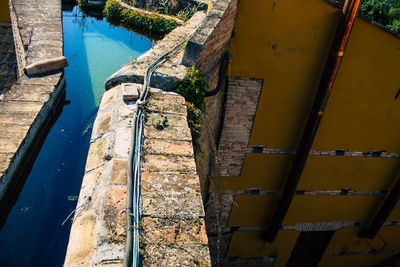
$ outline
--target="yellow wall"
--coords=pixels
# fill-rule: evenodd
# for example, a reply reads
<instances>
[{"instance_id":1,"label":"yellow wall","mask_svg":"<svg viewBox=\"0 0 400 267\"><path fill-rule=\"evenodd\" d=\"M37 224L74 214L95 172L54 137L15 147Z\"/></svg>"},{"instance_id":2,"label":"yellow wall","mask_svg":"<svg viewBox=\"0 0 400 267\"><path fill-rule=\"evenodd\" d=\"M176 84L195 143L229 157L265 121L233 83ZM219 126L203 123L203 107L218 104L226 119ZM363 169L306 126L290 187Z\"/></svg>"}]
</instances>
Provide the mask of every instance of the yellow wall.
<instances>
[{"instance_id":1,"label":"yellow wall","mask_svg":"<svg viewBox=\"0 0 400 267\"><path fill-rule=\"evenodd\" d=\"M263 86L248 146L264 145L268 148L296 150L325 62L341 12L323 0L266 0L262 1L248 0L239 2L234 34L229 49L232 58L229 68L229 75L233 76L264 79ZM368 152L374 150L384 150L390 153L400 153L400 98L395 97L400 88L400 40L365 21L357 18L326 111L312 149L317 150L347 149L356 152ZM338 190L350 188L356 191L390 189L400 174L400 158L341 157L337 156L310 156L297 190ZM352 220L369 222L383 201L383 196L295 196L284 222L285 226L303 222L340 221ZM254 187L269 191L281 191L290 170L293 155L247 154L240 177L224 177L220 179L223 190L247 190ZM233 235L228 256L245 257L262 257L270 255L272 246L279 255L277 266L284 266L296 241L298 233L294 231L280 231L277 240L271 244L262 241L258 232L238 232ZM279 198L275 196L236 195L228 226L264 227L271 216ZM365 266L393 255L383 254L372 256L329 256L328 254L347 248L365 249L366 239L357 238L358 228L346 228L336 232L319 266ZM400 253L400 227L383 227L380 234L386 236L390 247ZM387 221L400 220L400 207L399 203Z\"/></svg>"},{"instance_id":2,"label":"yellow wall","mask_svg":"<svg viewBox=\"0 0 400 267\"><path fill-rule=\"evenodd\" d=\"M250 0L239 2L234 35L229 50L232 56L232 62L228 75L235 76L264 79L264 83L249 145L265 145L270 148L278 148L295 149L306 117L308 107L312 102L312 98L318 85L318 79L324 65L324 58L326 58L338 19L339 11L334 9L328 4L321 0L315 1L311 0L259 1ZM276 3L275 8L272 3Z\"/></svg>"},{"instance_id":3,"label":"yellow wall","mask_svg":"<svg viewBox=\"0 0 400 267\"><path fill-rule=\"evenodd\" d=\"M8 4L8 0L0 0L0 21L5 21L9 22L10 21L10 17Z\"/></svg>"}]
</instances>

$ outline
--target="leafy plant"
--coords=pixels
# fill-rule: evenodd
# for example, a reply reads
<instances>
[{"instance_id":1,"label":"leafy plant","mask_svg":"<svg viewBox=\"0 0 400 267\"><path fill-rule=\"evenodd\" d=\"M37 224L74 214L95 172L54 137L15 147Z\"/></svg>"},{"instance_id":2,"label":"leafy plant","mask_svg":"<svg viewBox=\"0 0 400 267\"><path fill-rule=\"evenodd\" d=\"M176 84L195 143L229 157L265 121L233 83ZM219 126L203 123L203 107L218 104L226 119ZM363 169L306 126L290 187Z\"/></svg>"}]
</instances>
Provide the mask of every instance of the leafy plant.
<instances>
[{"instance_id":1,"label":"leafy plant","mask_svg":"<svg viewBox=\"0 0 400 267\"><path fill-rule=\"evenodd\" d=\"M163 13L165 14L169 14L171 6L171 4L170 0L160 0L158 4L158 7L154 10L157 12Z\"/></svg>"},{"instance_id":2,"label":"leafy plant","mask_svg":"<svg viewBox=\"0 0 400 267\"><path fill-rule=\"evenodd\" d=\"M117 1L112 0L108 0L106 3L105 7L103 10L103 14L109 22L114 23L121 21L122 17L122 13L123 9Z\"/></svg>"},{"instance_id":3,"label":"leafy plant","mask_svg":"<svg viewBox=\"0 0 400 267\"><path fill-rule=\"evenodd\" d=\"M182 10L179 11L177 15L177 17L185 21L186 21L192 17L198 10L199 6L195 5L190 5L188 6Z\"/></svg>"},{"instance_id":4,"label":"leafy plant","mask_svg":"<svg viewBox=\"0 0 400 267\"><path fill-rule=\"evenodd\" d=\"M79 6L81 10L85 10L83 9L87 8L88 4L88 0L77 0Z\"/></svg>"},{"instance_id":5,"label":"leafy plant","mask_svg":"<svg viewBox=\"0 0 400 267\"><path fill-rule=\"evenodd\" d=\"M155 117L152 117L151 119L151 123L155 128L159 130L163 130L165 128L169 126L169 122L167 117L162 117L162 120L157 120L156 122Z\"/></svg>"},{"instance_id":6,"label":"leafy plant","mask_svg":"<svg viewBox=\"0 0 400 267\"><path fill-rule=\"evenodd\" d=\"M198 151L200 151L199 139L201 134L201 125L202 119L201 114L201 110L195 107L193 103L188 103L186 104L187 108L187 116L189 128L191 129L192 137L195 149Z\"/></svg>"},{"instance_id":7,"label":"leafy plant","mask_svg":"<svg viewBox=\"0 0 400 267\"><path fill-rule=\"evenodd\" d=\"M385 26L389 30L395 33L400 33L400 0L364 0L360 7L360 13L369 19L381 24Z\"/></svg>"},{"instance_id":8,"label":"leafy plant","mask_svg":"<svg viewBox=\"0 0 400 267\"><path fill-rule=\"evenodd\" d=\"M157 14L147 14L135 11L130 9L126 9L120 6L118 2L114 0L108 0L103 11L103 15L105 16L108 21L114 24L121 24L125 27L141 33L149 35L155 39L160 39L166 34L170 32L180 24L173 19L165 18Z\"/></svg>"},{"instance_id":9,"label":"leafy plant","mask_svg":"<svg viewBox=\"0 0 400 267\"><path fill-rule=\"evenodd\" d=\"M185 98L187 107L187 115L189 127L190 127L195 150L198 152L200 151L199 139L200 139L202 116L202 112L204 109L204 98L207 87L204 74L200 73L200 71L194 67L188 69L183 79L175 84L174 90Z\"/></svg>"},{"instance_id":10,"label":"leafy plant","mask_svg":"<svg viewBox=\"0 0 400 267\"><path fill-rule=\"evenodd\" d=\"M135 6L135 1L133 0L122 0L123 2L129 5L134 6Z\"/></svg>"},{"instance_id":11,"label":"leafy plant","mask_svg":"<svg viewBox=\"0 0 400 267\"><path fill-rule=\"evenodd\" d=\"M204 98L207 87L207 83L206 83L204 74L200 73L195 67L190 67L187 71L184 78L176 84L174 89L177 93L182 95L186 101L193 104L197 109L204 110Z\"/></svg>"}]
</instances>

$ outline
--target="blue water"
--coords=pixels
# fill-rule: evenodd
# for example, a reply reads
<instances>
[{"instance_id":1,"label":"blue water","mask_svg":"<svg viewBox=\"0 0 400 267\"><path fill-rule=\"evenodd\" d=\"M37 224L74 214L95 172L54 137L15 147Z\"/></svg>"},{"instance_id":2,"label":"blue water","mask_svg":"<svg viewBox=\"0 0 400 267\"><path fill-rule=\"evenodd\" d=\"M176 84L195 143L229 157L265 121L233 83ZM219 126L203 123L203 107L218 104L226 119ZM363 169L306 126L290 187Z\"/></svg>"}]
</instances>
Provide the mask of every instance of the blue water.
<instances>
[{"instance_id":1,"label":"blue water","mask_svg":"<svg viewBox=\"0 0 400 267\"><path fill-rule=\"evenodd\" d=\"M65 106L59 118L49 133L35 162L31 172L18 199L11 212L0 234L0 266L62 266L65 256L71 224L70 220L62 226L61 224L76 205L76 200L68 200L68 196L78 196L84 170L91 132L91 127L96 115L99 102L104 91L104 80L122 66L151 48L152 44L151 40L121 28L111 26L104 20L100 20L90 17L83 18L76 6L72 12L63 12L64 48L64 53L69 62L69 67L65 69L67 100L71 100L71 104Z\"/></svg>"}]
</instances>

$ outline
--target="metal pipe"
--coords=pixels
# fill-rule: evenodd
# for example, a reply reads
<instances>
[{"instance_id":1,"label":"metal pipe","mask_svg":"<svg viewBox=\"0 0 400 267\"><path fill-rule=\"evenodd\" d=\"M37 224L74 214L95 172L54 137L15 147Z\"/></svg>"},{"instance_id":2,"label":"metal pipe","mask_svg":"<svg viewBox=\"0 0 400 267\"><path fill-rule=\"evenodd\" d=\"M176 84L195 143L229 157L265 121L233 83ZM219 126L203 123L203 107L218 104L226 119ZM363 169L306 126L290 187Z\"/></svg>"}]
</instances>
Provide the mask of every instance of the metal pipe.
<instances>
[{"instance_id":1,"label":"metal pipe","mask_svg":"<svg viewBox=\"0 0 400 267\"><path fill-rule=\"evenodd\" d=\"M340 64L354 23L361 0L347 0L344 6L348 7L343 10L344 14L337 28L334 40L332 44L331 51L328 57L316 96L311 110L309 115L308 120L295 156L293 163L280 200L277 208L267 229L261 235L263 239L269 242L273 242L277 234L289 208L304 168L312 145L317 131L322 118L335 81Z\"/></svg>"},{"instance_id":2,"label":"metal pipe","mask_svg":"<svg viewBox=\"0 0 400 267\"><path fill-rule=\"evenodd\" d=\"M131 134L132 138L130 144L130 148L128 161L127 176L127 189L126 220L127 225L126 230L127 231L126 238L126 246L124 256L124 267L129 267L132 260L132 215L131 217L132 211L132 179L133 159L135 154L132 148L134 147L134 140L136 139L135 132L136 134L135 127L131 127ZM136 121L136 115L135 113L132 123Z\"/></svg>"},{"instance_id":3,"label":"metal pipe","mask_svg":"<svg viewBox=\"0 0 400 267\"><path fill-rule=\"evenodd\" d=\"M375 238L375 237L381 228L392 211L398 202L400 198L400 178L399 178L381 207L374 219L370 225L364 228L359 232L359 236L362 237L371 239Z\"/></svg>"},{"instance_id":4,"label":"metal pipe","mask_svg":"<svg viewBox=\"0 0 400 267\"><path fill-rule=\"evenodd\" d=\"M123 267L135 266L139 266L139 207L140 195L141 149L143 129L143 105L147 98L148 94L148 89L153 72L173 54L177 50L183 46L191 36L190 34L187 39L178 44L147 67L145 74L143 88L141 96L137 104L137 109L132 122L132 131L131 150L129 154L127 180L127 207L126 211L127 221L127 235Z\"/></svg>"},{"instance_id":5,"label":"metal pipe","mask_svg":"<svg viewBox=\"0 0 400 267\"><path fill-rule=\"evenodd\" d=\"M228 62L228 53L225 53L222 58L220 62L219 74L218 81L216 86L213 90L209 91L206 91L204 97L208 97L216 95L223 87L223 85L226 79L226 70Z\"/></svg>"}]
</instances>

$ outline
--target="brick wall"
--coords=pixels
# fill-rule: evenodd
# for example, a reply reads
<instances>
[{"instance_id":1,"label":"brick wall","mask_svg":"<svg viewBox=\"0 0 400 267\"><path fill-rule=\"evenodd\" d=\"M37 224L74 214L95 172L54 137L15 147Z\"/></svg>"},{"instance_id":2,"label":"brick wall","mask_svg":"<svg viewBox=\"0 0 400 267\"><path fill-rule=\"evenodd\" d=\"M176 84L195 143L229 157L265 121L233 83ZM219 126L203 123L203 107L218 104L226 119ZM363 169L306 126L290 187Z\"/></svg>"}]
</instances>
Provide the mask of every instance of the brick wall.
<instances>
[{"instance_id":1,"label":"brick wall","mask_svg":"<svg viewBox=\"0 0 400 267\"><path fill-rule=\"evenodd\" d=\"M182 62L184 65L189 66L195 65L200 71L207 74L213 70L219 62L223 55L227 50L227 46L230 40L232 34L237 7L237 0L220 0L215 2L204 20L199 26L196 32L188 42Z\"/></svg>"},{"instance_id":2,"label":"brick wall","mask_svg":"<svg viewBox=\"0 0 400 267\"><path fill-rule=\"evenodd\" d=\"M263 84L263 80L238 77L229 77L225 115L218 152L220 163L220 176L240 176L247 149L260 95Z\"/></svg>"},{"instance_id":3,"label":"brick wall","mask_svg":"<svg viewBox=\"0 0 400 267\"><path fill-rule=\"evenodd\" d=\"M218 177L225 176L239 176L244 162L245 154L250 150L247 148L254 119L263 83L261 79L253 79L238 77L228 77L226 95L225 111L222 128L218 149L209 147L210 153L208 160L209 165L205 168L208 173L209 183L206 202L206 219L207 233L209 237L210 249L213 262L221 266L246 266L243 261L237 264L231 261L227 261L226 257L234 229L228 226L229 217L234 199L236 193L228 191L223 191ZM217 145L209 140L202 145L207 152L206 145ZM211 138L205 134L201 137L205 139ZM197 162L201 162L203 160L196 158ZM212 155L214 149L218 152ZM212 120L211 116L207 119Z\"/></svg>"}]
</instances>

